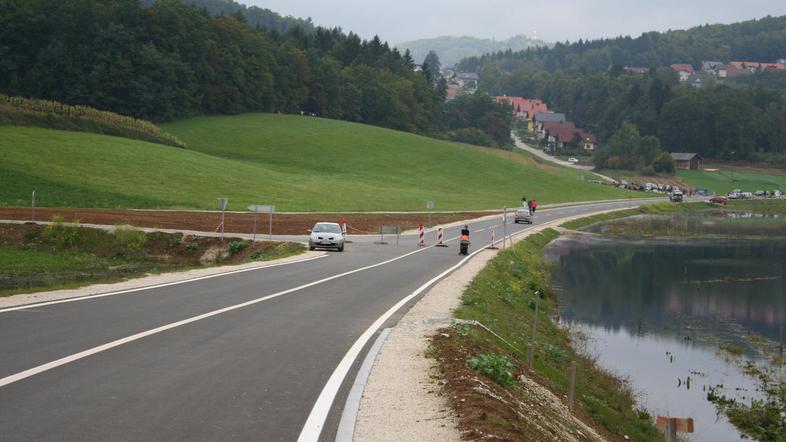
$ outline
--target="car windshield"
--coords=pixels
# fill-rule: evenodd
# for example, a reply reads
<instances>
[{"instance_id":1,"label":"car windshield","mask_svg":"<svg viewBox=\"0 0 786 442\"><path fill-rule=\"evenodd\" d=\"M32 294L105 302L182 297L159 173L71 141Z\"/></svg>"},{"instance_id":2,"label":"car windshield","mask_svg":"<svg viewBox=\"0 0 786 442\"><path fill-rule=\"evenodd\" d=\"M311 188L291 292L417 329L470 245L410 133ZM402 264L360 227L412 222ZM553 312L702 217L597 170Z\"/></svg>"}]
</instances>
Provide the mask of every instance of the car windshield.
<instances>
[{"instance_id":1,"label":"car windshield","mask_svg":"<svg viewBox=\"0 0 786 442\"><path fill-rule=\"evenodd\" d=\"M341 230L339 226L334 224L316 224L312 232L319 233L341 233Z\"/></svg>"}]
</instances>

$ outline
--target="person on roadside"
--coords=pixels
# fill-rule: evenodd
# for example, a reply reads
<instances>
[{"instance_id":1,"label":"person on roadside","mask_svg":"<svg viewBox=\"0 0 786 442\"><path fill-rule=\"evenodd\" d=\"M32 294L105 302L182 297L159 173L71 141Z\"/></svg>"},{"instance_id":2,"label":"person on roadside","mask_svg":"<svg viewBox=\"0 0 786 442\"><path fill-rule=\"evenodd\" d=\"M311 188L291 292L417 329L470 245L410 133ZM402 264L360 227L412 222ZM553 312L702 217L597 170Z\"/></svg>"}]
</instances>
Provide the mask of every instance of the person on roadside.
<instances>
[{"instance_id":1,"label":"person on roadside","mask_svg":"<svg viewBox=\"0 0 786 442\"><path fill-rule=\"evenodd\" d=\"M531 201L531 212L533 215L536 211L538 205L537 200L533 199L529 201Z\"/></svg>"},{"instance_id":2,"label":"person on roadside","mask_svg":"<svg viewBox=\"0 0 786 442\"><path fill-rule=\"evenodd\" d=\"M525 205L525 206L528 210L528 212L530 216L533 214L532 201L533 200L528 200Z\"/></svg>"},{"instance_id":3,"label":"person on roadside","mask_svg":"<svg viewBox=\"0 0 786 442\"><path fill-rule=\"evenodd\" d=\"M528 204L526 196L523 196L522 199L522 206L524 207L528 207Z\"/></svg>"},{"instance_id":4,"label":"person on roadside","mask_svg":"<svg viewBox=\"0 0 786 442\"><path fill-rule=\"evenodd\" d=\"M469 239L470 231L467 224L462 228L461 233L461 239L464 239L465 235L467 240Z\"/></svg>"}]
</instances>

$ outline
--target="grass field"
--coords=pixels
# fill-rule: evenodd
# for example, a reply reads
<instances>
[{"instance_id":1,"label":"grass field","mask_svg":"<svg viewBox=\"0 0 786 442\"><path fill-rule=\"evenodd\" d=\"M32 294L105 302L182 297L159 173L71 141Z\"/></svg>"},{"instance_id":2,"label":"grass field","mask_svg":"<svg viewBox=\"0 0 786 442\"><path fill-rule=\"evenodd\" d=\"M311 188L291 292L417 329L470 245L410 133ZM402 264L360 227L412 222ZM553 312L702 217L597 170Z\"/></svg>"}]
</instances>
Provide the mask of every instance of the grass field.
<instances>
[{"instance_id":1,"label":"grass field","mask_svg":"<svg viewBox=\"0 0 786 442\"><path fill-rule=\"evenodd\" d=\"M0 206L28 206L31 190L37 190L37 205L51 207L162 208L216 208L216 197L229 196L229 210L244 210L248 204L275 204L280 211L424 210L426 201L435 201L435 210L475 210L517 205L523 194L542 203L624 198L631 193L582 181L581 172L539 163L527 154L472 147L365 125L307 117L266 114L249 114L237 116L196 118L165 125L163 129L182 138L189 146L184 150L127 139L91 134L7 126L0 126Z\"/></svg>"},{"instance_id":2,"label":"grass field","mask_svg":"<svg viewBox=\"0 0 786 442\"><path fill-rule=\"evenodd\" d=\"M786 176L778 175L769 175L754 173L746 173L723 171L708 172L704 170L690 171L682 170L677 172L677 176L685 181L693 188L705 188L717 194L725 194L737 188L751 192L758 190L765 190L786 189Z\"/></svg>"}]
</instances>

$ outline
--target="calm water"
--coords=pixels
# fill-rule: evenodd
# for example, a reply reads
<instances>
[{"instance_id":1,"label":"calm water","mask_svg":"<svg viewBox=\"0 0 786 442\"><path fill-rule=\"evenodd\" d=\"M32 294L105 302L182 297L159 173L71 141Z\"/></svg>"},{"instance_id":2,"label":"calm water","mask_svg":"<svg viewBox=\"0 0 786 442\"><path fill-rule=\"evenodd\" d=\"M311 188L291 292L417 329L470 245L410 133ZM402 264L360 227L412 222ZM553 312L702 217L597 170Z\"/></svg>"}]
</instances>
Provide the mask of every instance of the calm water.
<instances>
[{"instance_id":1,"label":"calm water","mask_svg":"<svg viewBox=\"0 0 786 442\"><path fill-rule=\"evenodd\" d=\"M742 348L744 358L761 362L760 352L747 338L751 330L777 341L786 315L786 237L750 238L755 232L769 231L770 227L763 228L758 217L727 217L711 224L714 229L719 223L727 233L733 232L735 222L739 222L747 239L658 239L638 240L601 236L561 237L546 248L546 255L558 264L553 283L560 295L562 322L568 326L583 330L588 337L588 352L598 356L602 365L631 380L636 391L641 392L640 401L652 414L694 418L696 431L690 440L720 441L740 439L739 433L722 417L717 416L714 405L706 400L706 388L723 384L725 394L742 398L757 397L755 381L742 374L737 364L728 361L729 355L719 350L719 343L732 343ZM664 217L639 218L642 223L664 223ZM702 220L683 224L701 227ZM752 218L758 227L750 228Z\"/></svg>"}]
</instances>

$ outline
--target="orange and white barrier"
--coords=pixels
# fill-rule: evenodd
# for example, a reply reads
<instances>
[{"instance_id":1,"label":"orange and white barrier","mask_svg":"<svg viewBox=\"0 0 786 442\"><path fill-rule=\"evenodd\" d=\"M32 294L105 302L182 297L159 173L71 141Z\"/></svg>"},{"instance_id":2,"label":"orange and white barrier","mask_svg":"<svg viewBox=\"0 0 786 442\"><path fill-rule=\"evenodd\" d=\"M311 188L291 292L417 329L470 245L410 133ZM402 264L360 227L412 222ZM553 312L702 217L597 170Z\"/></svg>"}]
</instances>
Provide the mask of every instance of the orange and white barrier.
<instances>
[{"instance_id":1,"label":"orange and white barrier","mask_svg":"<svg viewBox=\"0 0 786 442\"><path fill-rule=\"evenodd\" d=\"M495 237L495 233L494 229L491 229L491 243L489 247L487 248L490 249L494 250L498 249L495 244L496 242Z\"/></svg>"},{"instance_id":2,"label":"orange and white barrier","mask_svg":"<svg viewBox=\"0 0 786 442\"><path fill-rule=\"evenodd\" d=\"M437 238L437 242L436 247L448 247L444 242L443 230L440 226L438 229Z\"/></svg>"},{"instance_id":3,"label":"orange and white barrier","mask_svg":"<svg viewBox=\"0 0 786 442\"><path fill-rule=\"evenodd\" d=\"M424 225L420 223L419 228L419 237L418 246L425 246L425 232Z\"/></svg>"}]
</instances>

